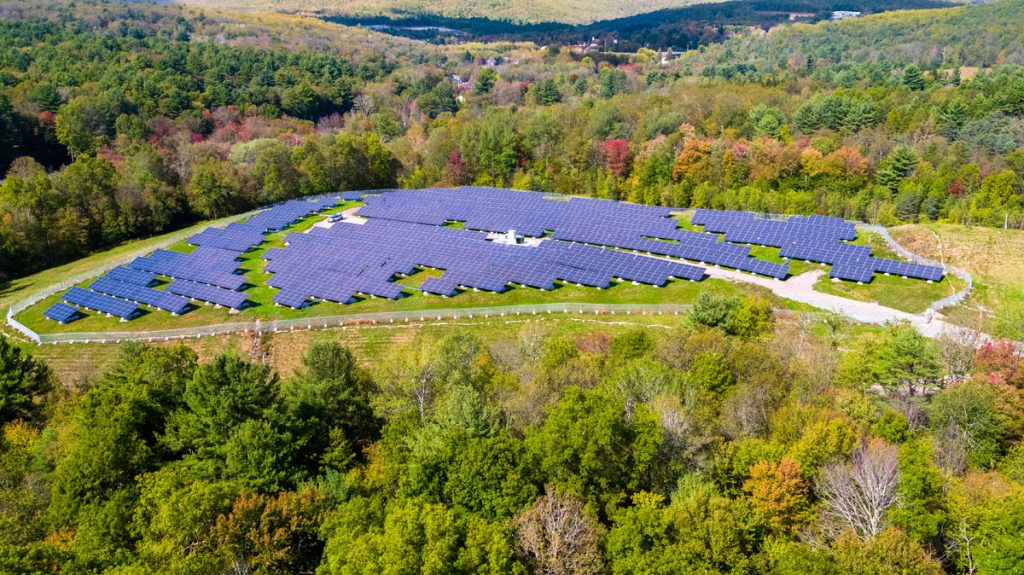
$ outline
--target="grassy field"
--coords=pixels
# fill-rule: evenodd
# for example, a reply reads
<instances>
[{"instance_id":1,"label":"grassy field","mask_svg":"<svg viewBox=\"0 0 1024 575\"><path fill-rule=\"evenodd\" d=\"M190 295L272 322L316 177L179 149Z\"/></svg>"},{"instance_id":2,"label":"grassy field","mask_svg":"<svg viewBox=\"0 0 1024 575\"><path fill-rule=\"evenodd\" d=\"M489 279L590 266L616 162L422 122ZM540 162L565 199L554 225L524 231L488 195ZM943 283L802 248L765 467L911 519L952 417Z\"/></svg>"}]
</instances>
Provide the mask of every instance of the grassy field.
<instances>
[{"instance_id":1,"label":"grassy field","mask_svg":"<svg viewBox=\"0 0 1024 575\"><path fill-rule=\"evenodd\" d=\"M265 352L267 363L284 374L289 374L297 367L307 347L315 341L334 340L351 349L363 363L368 363L386 354L389 349L418 337L440 338L454 329L476 336L489 345L515 340L528 323L542 328L544 334L571 335L601 331L611 335L635 328L667 329L684 325L688 321L685 315L618 316L614 318L607 316L553 314L545 316L463 319L455 321L431 322L373 326L289 331L267 334L260 340L260 351ZM36 346L30 353L46 361L61 382L69 387L79 385L108 369L116 360L120 344L71 344ZM165 346L184 345L195 350L202 362L224 352L233 352L245 357L253 357L254 338L239 334L234 334L152 344Z\"/></svg>"},{"instance_id":2,"label":"grassy field","mask_svg":"<svg viewBox=\"0 0 1024 575\"><path fill-rule=\"evenodd\" d=\"M998 333L1000 321L1014 311L1024 310L1024 231L941 224L899 226L890 231L895 239L913 252L968 270L974 277L974 291L965 304L943 311L947 318L961 324L979 328L992 333Z\"/></svg>"}]
</instances>

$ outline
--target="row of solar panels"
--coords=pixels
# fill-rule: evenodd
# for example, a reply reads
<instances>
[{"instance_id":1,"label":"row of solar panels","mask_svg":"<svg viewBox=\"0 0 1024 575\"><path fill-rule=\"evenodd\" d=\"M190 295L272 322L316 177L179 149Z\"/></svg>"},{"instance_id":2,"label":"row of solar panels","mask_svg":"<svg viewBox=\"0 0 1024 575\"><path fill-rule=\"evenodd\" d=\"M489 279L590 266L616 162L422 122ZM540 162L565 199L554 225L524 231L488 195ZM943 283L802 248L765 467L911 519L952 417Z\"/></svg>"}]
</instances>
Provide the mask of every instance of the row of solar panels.
<instances>
[{"instance_id":1,"label":"row of solar panels","mask_svg":"<svg viewBox=\"0 0 1024 575\"><path fill-rule=\"evenodd\" d=\"M749 249L718 241L716 236L680 230L669 209L574 197L566 201L553 201L545 194L488 188L459 188L397 192L366 198L367 206L359 210L362 216L433 225L439 225L450 220L465 221L465 228L492 231L504 231L510 228L529 236L542 236L553 230L551 237L555 239L636 250L725 266L781 279L788 276L788 265L761 261L749 257Z\"/></svg>"},{"instance_id":2,"label":"row of solar panels","mask_svg":"<svg viewBox=\"0 0 1024 575\"><path fill-rule=\"evenodd\" d=\"M557 280L606 288L615 277L661 286L671 278L702 280L705 270L688 264L564 242L546 242L535 248L503 245L487 241L484 234L405 222L372 219L364 225L342 225L289 236L287 248L267 251L266 256L270 261L264 269L275 274L267 283L282 290L273 297L276 303L300 308L310 297L344 303L359 294L391 298L401 297L403 288L391 281L395 275L412 273L418 266L445 269L443 277L427 279L419 288L428 293L452 296L459 287L501 292L510 284L552 289Z\"/></svg>"},{"instance_id":3,"label":"row of solar panels","mask_svg":"<svg viewBox=\"0 0 1024 575\"><path fill-rule=\"evenodd\" d=\"M256 215L244 224L232 224L223 229L209 228L189 238L188 242L199 247L190 254L158 250L149 256L138 258L125 267L117 267L95 281L86 289L75 287L64 294L61 300L43 312L44 317L66 324L80 317L78 307L128 320L138 313L140 303L177 315L189 311L192 301L200 301L236 309L244 305L247 296L237 290L244 285L244 278L235 274L238 254L262 242L265 231L279 229L301 218L328 208L338 203L338 195L334 194L308 200L295 200L274 206ZM159 275L175 278L163 291L151 288Z\"/></svg>"}]
</instances>

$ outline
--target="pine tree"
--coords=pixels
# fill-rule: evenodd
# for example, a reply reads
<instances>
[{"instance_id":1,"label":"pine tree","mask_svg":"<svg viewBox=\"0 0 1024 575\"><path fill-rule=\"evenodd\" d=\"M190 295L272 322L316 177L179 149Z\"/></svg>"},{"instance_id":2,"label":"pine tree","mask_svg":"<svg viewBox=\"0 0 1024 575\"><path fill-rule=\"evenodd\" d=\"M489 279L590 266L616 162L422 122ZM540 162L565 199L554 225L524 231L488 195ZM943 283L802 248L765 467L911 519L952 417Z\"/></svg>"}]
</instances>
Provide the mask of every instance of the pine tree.
<instances>
[{"instance_id":1,"label":"pine tree","mask_svg":"<svg viewBox=\"0 0 1024 575\"><path fill-rule=\"evenodd\" d=\"M911 65L906 67L903 74L903 83L906 88L911 91L919 91L925 89L925 81L922 73L919 67L915 65Z\"/></svg>"}]
</instances>

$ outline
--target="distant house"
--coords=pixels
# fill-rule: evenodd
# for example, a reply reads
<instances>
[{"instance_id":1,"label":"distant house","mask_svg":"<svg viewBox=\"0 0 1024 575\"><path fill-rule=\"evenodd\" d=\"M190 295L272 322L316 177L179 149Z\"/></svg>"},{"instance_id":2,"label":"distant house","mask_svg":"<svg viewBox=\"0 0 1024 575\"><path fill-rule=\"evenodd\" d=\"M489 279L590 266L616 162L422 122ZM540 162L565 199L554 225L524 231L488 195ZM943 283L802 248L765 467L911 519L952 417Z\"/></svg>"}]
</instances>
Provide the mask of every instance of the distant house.
<instances>
[{"instance_id":1,"label":"distant house","mask_svg":"<svg viewBox=\"0 0 1024 575\"><path fill-rule=\"evenodd\" d=\"M862 16L863 13L858 11L833 11L830 20L837 21L846 19L851 18L856 18Z\"/></svg>"},{"instance_id":2,"label":"distant house","mask_svg":"<svg viewBox=\"0 0 1024 575\"><path fill-rule=\"evenodd\" d=\"M582 53L599 52L601 49L601 44L597 38L592 37L589 42L584 42L572 45L572 49L577 52Z\"/></svg>"}]
</instances>

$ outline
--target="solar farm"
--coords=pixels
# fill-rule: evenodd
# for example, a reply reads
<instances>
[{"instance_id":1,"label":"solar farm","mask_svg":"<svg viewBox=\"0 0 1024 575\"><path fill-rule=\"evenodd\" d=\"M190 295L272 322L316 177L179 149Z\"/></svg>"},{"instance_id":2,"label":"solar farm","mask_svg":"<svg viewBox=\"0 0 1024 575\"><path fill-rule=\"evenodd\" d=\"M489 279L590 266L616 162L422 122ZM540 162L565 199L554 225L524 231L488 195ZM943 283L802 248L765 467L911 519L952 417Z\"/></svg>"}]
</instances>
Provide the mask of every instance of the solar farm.
<instances>
[{"instance_id":1,"label":"solar farm","mask_svg":"<svg viewBox=\"0 0 1024 575\"><path fill-rule=\"evenodd\" d=\"M186 245L157 250L47 300L40 316L59 327L94 316L115 318L128 324L145 323L142 317L158 315L227 320L225 315L242 314L250 318L276 318L292 312L310 316L342 313L366 300L394 301L417 295L443 296L457 302L461 294L531 290L539 298L563 288L591 290L596 300L600 291L622 285L661 287L704 280L711 265L784 281L797 261L828 265L829 278L865 285L881 274L934 282L943 280L943 269L874 256L870 247L853 243L858 233L853 223L827 216L760 217L749 213L698 209L691 214L692 229L683 229L677 210L605 200L479 187L351 192L287 201L259 212L243 222L205 230L188 238ZM773 262L757 256L757 245L778 250Z\"/></svg>"}]
</instances>

